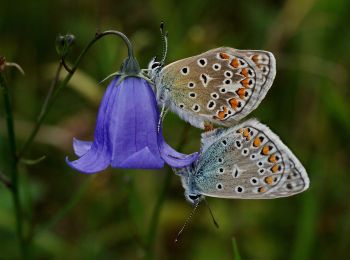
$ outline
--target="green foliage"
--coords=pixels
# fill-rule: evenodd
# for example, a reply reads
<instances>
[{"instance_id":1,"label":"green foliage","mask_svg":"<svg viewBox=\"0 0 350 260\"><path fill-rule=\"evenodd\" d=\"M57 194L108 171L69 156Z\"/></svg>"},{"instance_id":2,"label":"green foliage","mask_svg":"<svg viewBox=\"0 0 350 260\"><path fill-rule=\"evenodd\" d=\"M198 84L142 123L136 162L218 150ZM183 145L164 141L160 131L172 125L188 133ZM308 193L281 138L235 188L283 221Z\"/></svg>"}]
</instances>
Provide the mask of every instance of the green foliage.
<instances>
[{"instance_id":1,"label":"green foliage","mask_svg":"<svg viewBox=\"0 0 350 260\"><path fill-rule=\"evenodd\" d=\"M69 168L64 161L66 155L73 159L71 140L74 136L84 139L92 139L98 104L106 85L97 83L119 68L127 53L125 46L113 38L100 40L86 56L67 88L62 91L38 135L25 157L32 165L20 164L19 179L24 219L23 232L32 241L28 251L34 259L58 258L71 259L141 259L147 255L149 234L154 234L155 259L233 259L276 259L345 259L348 254L350 225L349 182L350 129L349 80L350 50L350 32L347 19L350 2L345 0L230 1L186 0L118 1L24 1L20 4L5 0L0 3L0 55L21 65L26 73L24 77L11 70L5 72L12 100L18 148L22 145L35 123L55 72L59 58L55 50L55 39L58 34L72 33L77 37L67 57L68 63L73 62L87 42L91 40L97 30L115 29L124 32L133 42L135 55L143 69L154 55L161 55L160 22L164 21L169 34L169 62L221 46L230 46L242 49L264 49L274 52L277 62L277 76L271 90L253 115L273 129L298 157L309 173L311 185L309 190L295 197L265 201L208 199L221 228L215 229L203 202L178 243L172 241L191 210L185 200L179 178L172 176L162 205L156 230L150 231L152 215L169 171L148 171L109 169L95 176L82 175ZM0 257L5 259L19 257L11 196L5 186L0 184ZM10 149L6 128L4 102L0 100L0 171L9 175ZM167 115L164 127L165 138L175 148L181 141L180 134L185 125L176 115ZM190 128L183 152L198 151L200 130ZM44 155L45 160L32 164Z\"/></svg>"}]
</instances>

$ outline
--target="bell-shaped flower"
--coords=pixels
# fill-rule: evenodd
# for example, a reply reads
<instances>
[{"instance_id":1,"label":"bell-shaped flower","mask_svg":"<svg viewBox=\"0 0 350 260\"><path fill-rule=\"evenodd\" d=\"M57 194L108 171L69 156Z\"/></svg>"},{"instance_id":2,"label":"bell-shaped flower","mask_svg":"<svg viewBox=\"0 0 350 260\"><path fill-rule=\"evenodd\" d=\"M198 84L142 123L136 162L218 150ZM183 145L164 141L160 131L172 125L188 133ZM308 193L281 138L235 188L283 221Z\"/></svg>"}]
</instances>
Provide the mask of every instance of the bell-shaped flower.
<instances>
[{"instance_id":1,"label":"bell-shaped flower","mask_svg":"<svg viewBox=\"0 0 350 260\"><path fill-rule=\"evenodd\" d=\"M155 96L153 91L147 80L142 77L136 59L129 53L129 57L125 60L120 73L111 81L103 97L98 113L94 137L92 142L73 139L73 146L75 154L81 158L73 161L66 160L69 166L83 173L95 173L103 170L110 165L115 168L126 168L155 169L162 168L165 162L175 168L187 166L197 159L198 153L187 155L177 152L164 141L161 127L158 127L159 121L159 112Z\"/></svg>"}]
</instances>

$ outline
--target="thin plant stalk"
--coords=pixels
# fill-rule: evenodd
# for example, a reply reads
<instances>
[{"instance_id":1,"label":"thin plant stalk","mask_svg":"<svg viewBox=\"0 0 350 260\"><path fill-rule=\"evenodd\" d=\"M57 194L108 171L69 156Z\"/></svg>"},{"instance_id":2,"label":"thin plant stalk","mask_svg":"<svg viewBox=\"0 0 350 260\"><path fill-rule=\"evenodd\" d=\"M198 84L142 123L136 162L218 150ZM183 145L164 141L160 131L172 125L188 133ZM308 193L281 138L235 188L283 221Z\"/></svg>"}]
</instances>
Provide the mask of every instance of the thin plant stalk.
<instances>
[{"instance_id":1,"label":"thin plant stalk","mask_svg":"<svg viewBox=\"0 0 350 260\"><path fill-rule=\"evenodd\" d=\"M146 255L145 259L153 259L154 257L155 245L156 237L161 211L163 207L166 195L171 183L172 176L172 172L170 168L164 173L166 174L164 178L161 190L156 202L156 204L153 211L146 242ZM188 135L190 128L188 124L186 124L183 129L181 134L182 138L177 146L176 150L180 152L186 144L188 139Z\"/></svg>"},{"instance_id":2,"label":"thin plant stalk","mask_svg":"<svg viewBox=\"0 0 350 260\"><path fill-rule=\"evenodd\" d=\"M172 177L172 173L168 170L166 170L160 193L157 199L156 204L153 211L149 230L148 232L146 248L147 252L146 253L146 259L150 260L154 258L156 235L158 227L160 215L165 199L167 192L167 191L170 186L171 181Z\"/></svg>"},{"instance_id":3,"label":"thin plant stalk","mask_svg":"<svg viewBox=\"0 0 350 260\"><path fill-rule=\"evenodd\" d=\"M26 245L23 233L22 219L22 210L20 202L19 190L18 185L18 166L16 156L16 143L14 125L13 115L10 97L7 84L5 79L0 72L0 87L2 90L4 101L5 110L6 116L7 129L9 142L10 154L10 164L11 184L11 188L10 190L12 195L14 207L17 237L19 242L20 250L22 258L24 259L26 255Z\"/></svg>"},{"instance_id":4,"label":"thin plant stalk","mask_svg":"<svg viewBox=\"0 0 350 260\"><path fill-rule=\"evenodd\" d=\"M0 173L0 180L5 186L6 187L10 189L11 189L12 185L11 182L7 176L1 172Z\"/></svg>"}]
</instances>

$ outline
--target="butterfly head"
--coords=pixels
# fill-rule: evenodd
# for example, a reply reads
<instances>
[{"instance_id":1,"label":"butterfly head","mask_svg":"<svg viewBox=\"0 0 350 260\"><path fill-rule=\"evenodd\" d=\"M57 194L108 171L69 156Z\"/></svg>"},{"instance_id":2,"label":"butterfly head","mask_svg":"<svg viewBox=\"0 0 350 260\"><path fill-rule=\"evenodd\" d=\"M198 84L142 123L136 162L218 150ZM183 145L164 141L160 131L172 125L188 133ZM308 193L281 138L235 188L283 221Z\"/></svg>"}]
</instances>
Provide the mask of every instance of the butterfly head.
<instances>
[{"instance_id":1,"label":"butterfly head","mask_svg":"<svg viewBox=\"0 0 350 260\"><path fill-rule=\"evenodd\" d=\"M162 67L162 63L156 60L158 58L156 57L155 57L149 62L148 67L148 76L153 80L157 77Z\"/></svg>"},{"instance_id":2,"label":"butterfly head","mask_svg":"<svg viewBox=\"0 0 350 260\"><path fill-rule=\"evenodd\" d=\"M162 72L161 72L164 65L162 62L156 61L157 57L154 57L150 62L148 66L147 73L147 75L151 80L155 86L156 87L155 92L157 101L159 105L164 105L169 106L169 94L170 90L168 86L163 84L162 83Z\"/></svg>"},{"instance_id":3,"label":"butterfly head","mask_svg":"<svg viewBox=\"0 0 350 260\"><path fill-rule=\"evenodd\" d=\"M204 199L204 196L202 194L196 193L189 193L189 190L186 190L185 193L185 197L187 201L194 205L198 204L200 201Z\"/></svg>"},{"instance_id":4,"label":"butterfly head","mask_svg":"<svg viewBox=\"0 0 350 260\"><path fill-rule=\"evenodd\" d=\"M196 190L194 186L193 176L194 167L196 166L193 165L182 168L173 169L174 172L181 177L182 186L184 187L185 191L185 197L187 201L194 205L198 203L203 199L204 199L204 196L197 191Z\"/></svg>"}]
</instances>

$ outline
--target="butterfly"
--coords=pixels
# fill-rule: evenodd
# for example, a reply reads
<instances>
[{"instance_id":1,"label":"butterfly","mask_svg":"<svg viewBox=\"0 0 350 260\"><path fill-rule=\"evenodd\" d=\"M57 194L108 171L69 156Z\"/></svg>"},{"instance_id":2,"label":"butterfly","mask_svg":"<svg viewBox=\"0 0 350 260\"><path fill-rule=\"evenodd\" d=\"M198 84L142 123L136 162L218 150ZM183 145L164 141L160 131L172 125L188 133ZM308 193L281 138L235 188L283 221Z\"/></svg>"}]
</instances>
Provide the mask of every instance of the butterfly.
<instances>
[{"instance_id":1,"label":"butterfly","mask_svg":"<svg viewBox=\"0 0 350 260\"><path fill-rule=\"evenodd\" d=\"M300 162L282 141L266 126L254 119L251 119L236 126L224 129L220 128L207 132L203 132L201 141L202 146L200 155L196 162L190 166L172 170L181 177L182 183L185 190L185 197L191 203L196 205L206 196L225 198L250 199L270 199L290 196L305 191L309 186L309 178L304 168Z\"/></svg>"},{"instance_id":2,"label":"butterfly","mask_svg":"<svg viewBox=\"0 0 350 260\"><path fill-rule=\"evenodd\" d=\"M194 126L200 128L205 128L214 124L225 126L230 126L234 125L257 107L263 99L271 86L275 77L276 71L276 62L273 54L267 51L255 50L242 50L226 47L220 47L192 57L187 58L177 61L163 67L165 57L158 63L154 58L150 63L148 69L148 75L155 86L155 91L159 105L166 107Z\"/></svg>"}]
</instances>

